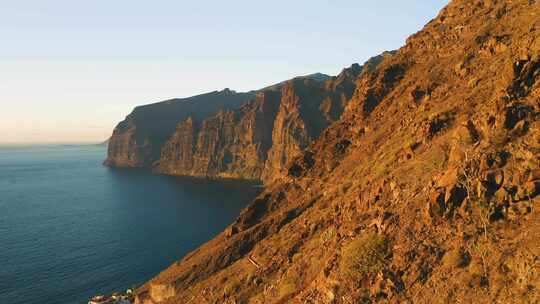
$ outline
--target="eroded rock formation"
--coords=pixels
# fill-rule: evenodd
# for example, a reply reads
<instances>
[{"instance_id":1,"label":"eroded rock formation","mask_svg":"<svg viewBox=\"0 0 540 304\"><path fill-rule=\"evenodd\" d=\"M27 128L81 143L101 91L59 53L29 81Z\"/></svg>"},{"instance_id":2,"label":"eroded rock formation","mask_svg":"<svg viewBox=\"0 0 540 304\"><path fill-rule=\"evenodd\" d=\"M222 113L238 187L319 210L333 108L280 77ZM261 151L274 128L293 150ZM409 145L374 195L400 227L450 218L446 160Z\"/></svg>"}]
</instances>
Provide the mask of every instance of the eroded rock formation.
<instances>
[{"instance_id":1,"label":"eroded rock formation","mask_svg":"<svg viewBox=\"0 0 540 304\"><path fill-rule=\"evenodd\" d=\"M176 175L227 177L250 179L259 179L266 159L266 154L272 143L271 137L273 124L280 101L280 92L271 90L258 92L255 98L237 109L222 109L215 115L198 121L190 117L180 123L172 137L165 143L157 168L159 172Z\"/></svg>"},{"instance_id":2,"label":"eroded rock formation","mask_svg":"<svg viewBox=\"0 0 540 304\"><path fill-rule=\"evenodd\" d=\"M143 167L150 168L160 158L162 145L174 134L178 122L190 117L198 119L212 115L222 108L232 108L237 107L253 97L254 93L237 93L228 89L219 92L218 91L182 99L174 99L135 108L132 113L127 116L125 120L119 123L113 132L108 144L108 154L105 164L109 166L124 167Z\"/></svg>"}]
</instances>

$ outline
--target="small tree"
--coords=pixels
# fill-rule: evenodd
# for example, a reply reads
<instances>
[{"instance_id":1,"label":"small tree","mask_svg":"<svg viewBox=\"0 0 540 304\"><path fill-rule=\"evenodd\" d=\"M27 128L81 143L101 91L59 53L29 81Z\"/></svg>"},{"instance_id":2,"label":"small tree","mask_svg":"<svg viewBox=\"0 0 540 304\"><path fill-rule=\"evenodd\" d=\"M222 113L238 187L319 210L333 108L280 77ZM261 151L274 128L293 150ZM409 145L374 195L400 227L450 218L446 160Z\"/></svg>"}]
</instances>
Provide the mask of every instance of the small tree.
<instances>
[{"instance_id":1,"label":"small tree","mask_svg":"<svg viewBox=\"0 0 540 304\"><path fill-rule=\"evenodd\" d=\"M460 169L459 181L457 182L466 190L467 200L478 212L478 218L482 227L484 237L485 247L477 243L475 247L477 253L481 258L484 275L487 277L487 267L486 258L488 254L487 246L489 242L488 231L488 225L492 211L491 206L480 197L478 193L478 186L482 179L479 161L475 159L470 158L468 149L464 147L465 160Z\"/></svg>"}]
</instances>

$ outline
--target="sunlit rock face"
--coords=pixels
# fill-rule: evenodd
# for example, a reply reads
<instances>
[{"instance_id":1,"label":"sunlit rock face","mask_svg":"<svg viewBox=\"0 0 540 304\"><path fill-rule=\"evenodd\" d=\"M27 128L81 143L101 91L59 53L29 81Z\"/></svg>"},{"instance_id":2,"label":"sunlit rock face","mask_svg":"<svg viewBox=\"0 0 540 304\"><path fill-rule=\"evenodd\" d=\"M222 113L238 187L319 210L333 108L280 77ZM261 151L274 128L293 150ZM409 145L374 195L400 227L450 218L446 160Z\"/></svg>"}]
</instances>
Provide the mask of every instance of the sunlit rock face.
<instances>
[{"instance_id":1,"label":"sunlit rock face","mask_svg":"<svg viewBox=\"0 0 540 304\"><path fill-rule=\"evenodd\" d=\"M152 167L155 161L159 160L164 143L174 134L178 123L190 117L194 119L200 119L217 113L219 109L238 107L253 97L254 93L239 93L226 89L219 92L213 92L182 99L175 99L138 107L121 122L116 127L109 141L107 158L104 163L109 166L124 167L143 167L148 168Z\"/></svg>"},{"instance_id":2,"label":"sunlit rock face","mask_svg":"<svg viewBox=\"0 0 540 304\"><path fill-rule=\"evenodd\" d=\"M356 77L373 69L389 52L371 59L363 66L356 64L343 70L338 76L332 77L320 73L292 79L250 93L238 93L228 90L200 95L189 98L166 101L136 108L129 116L116 127L109 142L109 150L105 164L110 166L150 168L161 173L172 175L260 180L271 182L283 176L289 161L295 157L325 130L333 122L339 118L354 92Z\"/></svg>"}]
</instances>

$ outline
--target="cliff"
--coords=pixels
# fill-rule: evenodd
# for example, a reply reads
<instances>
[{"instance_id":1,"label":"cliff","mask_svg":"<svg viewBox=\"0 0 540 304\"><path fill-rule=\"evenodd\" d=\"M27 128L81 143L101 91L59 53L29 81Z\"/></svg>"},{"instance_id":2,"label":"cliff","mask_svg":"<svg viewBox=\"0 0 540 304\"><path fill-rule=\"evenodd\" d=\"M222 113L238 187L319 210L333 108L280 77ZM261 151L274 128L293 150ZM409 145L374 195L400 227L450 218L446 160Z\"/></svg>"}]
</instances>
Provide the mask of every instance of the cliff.
<instances>
[{"instance_id":1,"label":"cliff","mask_svg":"<svg viewBox=\"0 0 540 304\"><path fill-rule=\"evenodd\" d=\"M178 122L190 117L200 119L215 114L219 109L237 107L253 97L255 93L237 93L228 89L219 92L218 91L182 99L174 99L135 108L132 113L127 116L125 120L118 124L109 140L108 155L104 165L120 167L141 167L150 168L160 158L162 145L174 134Z\"/></svg>"},{"instance_id":2,"label":"cliff","mask_svg":"<svg viewBox=\"0 0 540 304\"><path fill-rule=\"evenodd\" d=\"M159 172L175 175L230 177L248 179L256 179L260 177L266 156L266 152L272 144L271 138L273 122L280 100L280 93L276 91L262 91L257 93L255 98L237 109L222 109L215 115L198 121L190 117L180 123L172 137L165 144L157 168Z\"/></svg>"},{"instance_id":3,"label":"cliff","mask_svg":"<svg viewBox=\"0 0 540 304\"><path fill-rule=\"evenodd\" d=\"M137 289L137 303L538 303L540 298L540 112L540 5L537 1L454 0L393 56L385 59L370 73L362 74L355 83L356 88L342 115L291 161L283 177L270 184L223 233L189 254ZM292 109L291 121L303 116L294 112L296 91L284 87L288 102L280 102L275 124L303 130L300 138L321 129L288 125L287 105Z\"/></svg>"},{"instance_id":4,"label":"cliff","mask_svg":"<svg viewBox=\"0 0 540 304\"><path fill-rule=\"evenodd\" d=\"M250 179L271 181L282 174L286 164L313 140L317 138L325 128L339 117L355 89L354 81L363 70L360 65L355 64L336 77L326 77L322 74L315 74L305 77L299 77L257 91L256 98L237 109L227 109L201 121L188 118L179 124L174 135L165 144L156 170L160 172L175 175L202 176Z\"/></svg>"},{"instance_id":5,"label":"cliff","mask_svg":"<svg viewBox=\"0 0 540 304\"><path fill-rule=\"evenodd\" d=\"M306 81L292 81L284 85L282 89L282 96L278 112L273 126L272 137L272 145L267 157L261 179L269 183L284 176L287 166L291 160L297 156L313 141L318 138L325 129L340 117L356 88L356 80L362 73L369 73L385 58L391 56L394 52L386 52L381 55L371 58L362 66L355 64L341 72L338 76L321 83L317 83Z\"/></svg>"},{"instance_id":6,"label":"cliff","mask_svg":"<svg viewBox=\"0 0 540 304\"><path fill-rule=\"evenodd\" d=\"M282 176L289 161L320 135L322 131L338 118L355 90L355 80L361 73L374 68L390 52L369 60L364 67L356 64L344 70L335 78L320 73L299 77L248 93L237 93L230 91L216 92L184 99L168 101L137 108L122 122L116 127L109 143L109 152L105 164L111 166L136 167L148 168L164 174L206 177L234 178L271 181Z\"/></svg>"}]
</instances>

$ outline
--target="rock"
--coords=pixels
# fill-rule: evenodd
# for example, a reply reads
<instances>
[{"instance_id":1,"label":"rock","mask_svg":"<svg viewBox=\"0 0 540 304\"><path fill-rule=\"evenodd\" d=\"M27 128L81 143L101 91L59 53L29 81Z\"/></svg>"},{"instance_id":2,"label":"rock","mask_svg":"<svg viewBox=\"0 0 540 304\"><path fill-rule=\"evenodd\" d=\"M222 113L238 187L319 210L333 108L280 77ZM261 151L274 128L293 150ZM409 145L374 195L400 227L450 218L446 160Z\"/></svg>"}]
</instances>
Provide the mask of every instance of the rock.
<instances>
[{"instance_id":1,"label":"rock","mask_svg":"<svg viewBox=\"0 0 540 304\"><path fill-rule=\"evenodd\" d=\"M398 158L400 162L404 162L410 160L414 157L414 150L409 146L404 148L398 153Z\"/></svg>"},{"instance_id":2,"label":"rock","mask_svg":"<svg viewBox=\"0 0 540 304\"><path fill-rule=\"evenodd\" d=\"M457 76L461 77L465 77L468 73L468 69L465 67L465 63L464 62L460 62L454 66L454 72L455 72Z\"/></svg>"},{"instance_id":3,"label":"rock","mask_svg":"<svg viewBox=\"0 0 540 304\"><path fill-rule=\"evenodd\" d=\"M535 169L530 171L528 177L527 176L527 181L533 181L540 180L540 169Z\"/></svg>"},{"instance_id":4,"label":"rock","mask_svg":"<svg viewBox=\"0 0 540 304\"><path fill-rule=\"evenodd\" d=\"M427 120L423 122L419 130L420 134L424 141L432 140L431 139L449 129L452 125L454 121L454 112L442 112L444 113L439 113L435 115L431 115Z\"/></svg>"},{"instance_id":5,"label":"rock","mask_svg":"<svg viewBox=\"0 0 540 304\"><path fill-rule=\"evenodd\" d=\"M444 172L444 174L437 179L436 182L437 187L449 187L453 186L457 184L458 180L459 169L457 168L449 168L448 170Z\"/></svg>"},{"instance_id":6,"label":"rock","mask_svg":"<svg viewBox=\"0 0 540 304\"><path fill-rule=\"evenodd\" d=\"M260 179L268 150L272 143L272 128L280 100L280 93L273 91L258 92L255 99L234 110L220 110L216 115L207 117L201 121L196 121L189 119L179 124L175 133L164 145L157 168L159 172L176 175L223 177L227 178Z\"/></svg>"},{"instance_id":7,"label":"rock","mask_svg":"<svg viewBox=\"0 0 540 304\"><path fill-rule=\"evenodd\" d=\"M517 187L517 190L514 192L513 197L513 201L516 202L523 200L527 198L527 192L524 187Z\"/></svg>"},{"instance_id":8,"label":"rock","mask_svg":"<svg viewBox=\"0 0 540 304\"><path fill-rule=\"evenodd\" d=\"M509 130L519 127L518 123L521 123L522 129L524 126L524 122L520 122L526 118L530 116L534 111L530 106L519 103L517 103L507 107L505 114L504 127Z\"/></svg>"},{"instance_id":9,"label":"rock","mask_svg":"<svg viewBox=\"0 0 540 304\"><path fill-rule=\"evenodd\" d=\"M171 298L175 296L176 294L175 288L169 285L165 284L151 284L150 287L150 296L153 301L159 303Z\"/></svg>"},{"instance_id":10,"label":"rock","mask_svg":"<svg viewBox=\"0 0 540 304\"><path fill-rule=\"evenodd\" d=\"M455 185L456 186L449 187L446 189L444 201L448 210L447 209L448 216L452 216L454 211L461 206L462 202L464 201L467 196L467 194L466 190L460 187Z\"/></svg>"},{"instance_id":11,"label":"rock","mask_svg":"<svg viewBox=\"0 0 540 304\"><path fill-rule=\"evenodd\" d=\"M230 238L231 237L234 235L238 233L238 228L234 226L231 226L227 228L224 233L225 233L225 236Z\"/></svg>"},{"instance_id":12,"label":"rock","mask_svg":"<svg viewBox=\"0 0 540 304\"><path fill-rule=\"evenodd\" d=\"M458 248L460 249L455 249L447 251L444 255L442 261L443 267L448 268L463 268L468 266L471 260L471 256L467 251L462 248Z\"/></svg>"},{"instance_id":13,"label":"rock","mask_svg":"<svg viewBox=\"0 0 540 304\"><path fill-rule=\"evenodd\" d=\"M495 198L497 202L501 203L505 203L509 201L508 197L508 193L507 192L504 188L500 187L494 194L494 198Z\"/></svg>"},{"instance_id":14,"label":"rock","mask_svg":"<svg viewBox=\"0 0 540 304\"><path fill-rule=\"evenodd\" d=\"M445 197L445 192L440 190L436 191L433 191L430 195L426 208L426 214L428 218L439 218L443 216L446 210Z\"/></svg>"},{"instance_id":15,"label":"rock","mask_svg":"<svg viewBox=\"0 0 540 304\"><path fill-rule=\"evenodd\" d=\"M489 281L487 277L483 276L484 275L473 274L469 282L469 286L472 288L479 288L486 287L489 285Z\"/></svg>"},{"instance_id":16,"label":"rock","mask_svg":"<svg viewBox=\"0 0 540 304\"><path fill-rule=\"evenodd\" d=\"M242 232L226 238L223 233L186 256L136 291L144 294L152 283L159 282L175 287L177 294L165 302L188 303L198 302L223 303L230 301L298 303L325 303L324 289L331 284L336 286L328 302L353 303L388 302L399 303L446 302L459 303L480 302L491 303L534 302L540 275L533 271L538 264L538 242L539 228L535 206L540 203L540 197L513 202L515 194L531 192L530 170L538 168L540 142L537 135L539 128L538 101L540 90L535 61L522 73L525 63L517 70L511 67L510 79L505 79L505 66L517 59L519 49L526 49L540 34L538 1L511 1L455 0L422 30L407 40L407 45L373 71L362 75L356 80L356 90L341 116L326 129L285 167L297 178L289 177L270 183L257 199L247 206L234 224ZM288 84L287 100L280 99L278 128L273 127L271 141L279 143L272 158L279 156L288 159L286 151L296 152L297 143L311 134L305 114L325 118L332 106L328 99L312 95L326 95L329 90L300 83ZM372 223L376 223L389 242L390 256L383 249L370 255L370 259L383 266L376 273L381 277L367 276L350 279L339 266L347 258L345 246L354 237L373 230ZM507 51L489 53L488 59L478 54L492 36L507 46ZM437 83L429 101L416 102L409 94L418 87L425 91L424 83ZM463 197L455 170L466 167L471 197L460 202ZM400 151L411 142L420 142L409 161L398 162ZM527 121L530 130L523 136L512 136L512 130L520 121ZM242 117L225 113L213 122L213 128L228 120L237 122ZM446 154L453 145L456 151L467 151L467 158L456 157L450 162ZM457 77L452 68L461 61L468 70L466 78ZM257 288L248 278L255 273L264 279ZM399 199L392 198L392 181L398 182ZM261 268L242 262L253 254ZM222 290L233 282L235 287L225 300ZM237 144L222 137L236 132L225 131L218 136L222 141ZM270 172L279 176L281 163L277 162ZM480 79L475 88L466 86L470 79ZM382 212L392 213L392 217L380 222ZM523 253L534 255L534 260L523 260ZM475 135L468 121L482 131ZM333 231L333 238L325 238L326 231ZM481 130L480 120L490 120ZM356 273L369 263L360 263ZM458 129L455 137L447 131ZM521 84L513 90L515 79ZM310 109L309 99L317 106ZM531 61L529 54L524 60Z\"/></svg>"},{"instance_id":17,"label":"rock","mask_svg":"<svg viewBox=\"0 0 540 304\"><path fill-rule=\"evenodd\" d=\"M527 198L533 198L540 194L540 180L535 180L537 181L530 181L525 183L523 187L524 190L526 194Z\"/></svg>"},{"instance_id":18,"label":"rock","mask_svg":"<svg viewBox=\"0 0 540 304\"><path fill-rule=\"evenodd\" d=\"M473 122L469 120L466 122L459 125L454 131L452 135L454 142L458 145L469 145L476 142L481 138Z\"/></svg>"},{"instance_id":19,"label":"rock","mask_svg":"<svg viewBox=\"0 0 540 304\"><path fill-rule=\"evenodd\" d=\"M491 184L497 187L499 187L503 185L504 181L504 173L502 170L498 170L496 171L488 172L486 176L486 181Z\"/></svg>"},{"instance_id":20,"label":"rock","mask_svg":"<svg viewBox=\"0 0 540 304\"><path fill-rule=\"evenodd\" d=\"M271 141L272 145L268 152L261 179L268 183L287 175L288 166L291 161L301 154L304 149L315 139L317 139L328 125L340 117L355 89L354 79L361 73L363 69L345 69L335 80L330 80L324 84L318 84L297 80L285 84L282 90L282 96L277 114L273 125Z\"/></svg>"},{"instance_id":21,"label":"rock","mask_svg":"<svg viewBox=\"0 0 540 304\"><path fill-rule=\"evenodd\" d=\"M258 285L259 285L263 282L262 278L261 278L257 276L257 278L256 276L253 280L253 284Z\"/></svg>"},{"instance_id":22,"label":"rock","mask_svg":"<svg viewBox=\"0 0 540 304\"><path fill-rule=\"evenodd\" d=\"M487 188L485 183L479 182L477 184L476 190L476 194L478 198L484 201L488 198L489 189Z\"/></svg>"},{"instance_id":23,"label":"rock","mask_svg":"<svg viewBox=\"0 0 540 304\"><path fill-rule=\"evenodd\" d=\"M521 186L517 187L517 190L514 195L514 201L519 201L532 199L540 193L540 181L534 181L532 182L527 182Z\"/></svg>"},{"instance_id":24,"label":"rock","mask_svg":"<svg viewBox=\"0 0 540 304\"><path fill-rule=\"evenodd\" d=\"M507 218L511 220L518 220L519 218L532 212L532 207L530 202L528 201L521 201L514 203L508 208L507 213Z\"/></svg>"},{"instance_id":25,"label":"rock","mask_svg":"<svg viewBox=\"0 0 540 304\"><path fill-rule=\"evenodd\" d=\"M449 155L449 162L453 164L458 164L462 163L465 159L465 153L460 145L455 144L451 147Z\"/></svg>"}]
</instances>

